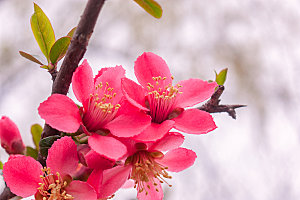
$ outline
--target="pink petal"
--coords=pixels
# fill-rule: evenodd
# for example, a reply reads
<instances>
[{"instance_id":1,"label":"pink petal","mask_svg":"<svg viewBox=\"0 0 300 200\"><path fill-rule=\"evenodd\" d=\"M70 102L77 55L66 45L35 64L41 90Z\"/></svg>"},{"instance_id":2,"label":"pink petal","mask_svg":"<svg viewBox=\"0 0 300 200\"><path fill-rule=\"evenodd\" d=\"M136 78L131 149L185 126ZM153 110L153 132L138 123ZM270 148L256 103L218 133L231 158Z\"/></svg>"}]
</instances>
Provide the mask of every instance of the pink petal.
<instances>
[{"instance_id":1,"label":"pink petal","mask_svg":"<svg viewBox=\"0 0 300 200\"><path fill-rule=\"evenodd\" d=\"M130 179L126 181L121 188L124 189L126 189L133 188L135 184L134 181L135 180Z\"/></svg>"},{"instance_id":2,"label":"pink petal","mask_svg":"<svg viewBox=\"0 0 300 200\"><path fill-rule=\"evenodd\" d=\"M0 136L1 146L5 149L7 153L12 154L21 154L24 152L25 148L25 146L23 142L18 128L14 122L9 118L5 116L2 116L0 120Z\"/></svg>"},{"instance_id":3,"label":"pink petal","mask_svg":"<svg viewBox=\"0 0 300 200\"><path fill-rule=\"evenodd\" d=\"M167 120L160 124L154 123L153 123L149 126L140 134L132 138L134 139L134 140L142 142L152 142L156 141L161 138L168 133L169 130L173 127L174 123L175 122L171 120Z\"/></svg>"},{"instance_id":4,"label":"pink petal","mask_svg":"<svg viewBox=\"0 0 300 200\"><path fill-rule=\"evenodd\" d=\"M102 170L110 168L114 165L114 161L113 163L112 161L107 159L96 152L92 150L90 152L86 154L85 159L87 164L89 168L96 169L102 169Z\"/></svg>"},{"instance_id":5,"label":"pink petal","mask_svg":"<svg viewBox=\"0 0 300 200\"><path fill-rule=\"evenodd\" d=\"M166 151L177 148L178 147L184 142L184 136L182 134L175 132L169 132L168 134L163 137L163 138L159 140L150 147L149 150Z\"/></svg>"},{"instance_id":6,"label":"pink petal","mask_svg":"<svg viewBox=\"0 0 300 200\"><path fill-rule=\"evenodd\" d=\"M115 104L119 103L119 102L123 96L121 88L121 79L125 77L125 71L123 67L121 66L117 66L115 67L111 67L106 69L102 74L102 75L97 78L95 82L95 86L97 86L101 81L103 85L103 87L106 87L106 83L108 83L108 87L113 88L113 93L116 93L116 95L112 100L113 104ZM107 93L107 92L108 91L104 92Z\"/></svg>"},{"instance_id":7,"label":"pink petal","mask_svg":"<svg viewBox=\"0 0 300 200\"><path fill-rule=\"evenodd\" d=\"M154 186L152 182L146 183L145 184L149 185L150 188L149 189L146 185L145 187L145 190L142 192L138 192L137 196L138 200L162 200L164 196L163 190L159 181L156 181L157 186ZM148 192L146 195L146 191Z\"/></svg>"},{"instance_id":8,"label":"pink petal","mask_svg":"<svg viewBox=\"0 0 300 200\"><path fill-rule=\"evenodd\" d=\"M69 194L73 196L75 200L97 200L97 195L93 187L88 184L88 183L80 181L75 181L77 180L73 181L66 187L66 191L68 195Z\"/></svg>"},{"instance_id":9,"label":"pink petal","mask_svg":"<svg viewBox=\"0 0 300 200\"><path fill-rule=\"evenodd\" d=\"M73 75L72 80L72 88L77 99L81 102L82 102L84 107L87 108L87 101L90 97L90 95L93 91L94 89L93 72L91 68L86 59L85 59L81 65L77 68Z\"/></svg>"},{"instance_id":10,"label":"pink petal","mask_svg":"<svg viewBox=\"0 0 300 200\"><path fill-rule=\"evenodd\" d=\"M142 112L136 112L129 115L124 114L117 117L116 118L105 125L105 128L109 129L112 134L118 137L131 137L139 134L148 127L151 123L151 117L148 115Z\"/></svg>"},{"instance_id":11,"label":"pink petal","mask_svg":"<svg viewBox=\"0 0 300 200\"><path fill-rule=\"evenodd\" d=\"M27 197L35 194L39 186L38 183L41 182L40 175L42 175L43 174L41 170L42 169L42 165L31 157L23 156L17 156L19 157L15 157L4 164L3 171L3 176L6 183L13 193L19 196L23 197Z\"/></svg>"},{"instance_id":12,"label":"pink petal","mask_svg":"<svg viewBox=\"0 0 300 200\"><path fill-rule=\"evenodd\" d=\"M95 84L97 79L108 69L110 68L104 68L106 67L102 68L97 72L99 73L95 76L94 80L94 84Z\"/></svg>"},{"instance_id":13,"label":"pink petal","mask_svg":"<svg viewBox=\"0 0 300 200\"><path fill-rule=\"evenodd\" d=\"M149 82L150 83L155 86L155 80L154 82L153 77L157 77L161 76L162 77L166 77L165 81L159 86L163 87L171 83L172 83L171 74L169 68L164 60L159 56L153 53L149 52L146 52L139 56L135 62L134 68L135 74L139 83L144 87L147 88Z\"/></svg>"},{"instance_id":14,"label":"pink petal","mask_svg":"<svg viewBox=\"0 0 300 200\"><path fill-rule=\"evenodd\" d=\"M149 110L145 105L145 98L147 94L147 91L141 86L137 84L133 81L127 78L123 78L122 81L122 90L124 95L129 102L133 105L142 110L148 111Z\"/></svg>"},{"instance_id":15,"label":"pink petal","mask_svg":"<svg viewBox=\"0 0 300 200\"><path fill-rule=\"evenodd\" d=\"M78 165L77 146L73 140L69 137L64 137L60 139L59 139L53 143L52 147L48 150L48 156L46 162L48 167L54 172L58 172L63 175L62 176L67 174L72 176L75 172Z\"/></svg>"},{"instance_id":16,"label":"pink petal","mask_svg":"<svg viewBox=\"0 0 300 200\"><path fill-rule=\"evenodd\" d=\"M64 95L58 94L52 94L47 100L40 104L39 108L38 109L40 115L46 122L48 124L52 127L60 131L69 132L69 133L76 132L80 126L81 121L81 117L77 105L68 97Z\"/></svg>"},{"instance_id":17,"label":"pink petal","mask_svg":"<svg viewBox=\"0 0 300 200\"><path fill-rule=\"evenodd\" d=\"M184 108L186 107L190 107L206 100L210 98L218 85L215 81L210 83L206 81L204 81L200 79L190 79L188 80L184 80L179 82L178 84L182 86L179 90L183 94L178 95L176 99L178 103L175 106Z\"/></svg>"},{"instance_id":18,"label":"pink petal","mask_svg":"<svg viewBox=\"0 0 300 200\"><path fill-rule=\"evenodd\" d=\"M129 175L131 171L131 166L127 165L129 166L117 166L111 169L104 170L103 173L103 180L102 185L100 191L100 196L97 197L99 198L103 198L108 197L112 195L120 188L121 188L129 177Z\"/></svg>"},{"instance_id":19,"label":"pink petal","mask_svg":"<svg viewBox=\"0 0 300 200\"><path fill-rule=\"evenodd\" d=\"M90 175L87 181L87 183L91 185L95 190L97 194L97 198L101 197L100 196L102 183L103 177L103 170L101 169L94 169Z\"/></svg>"},{"instance_id":20,"label":"pink petal","mask_svg":"<svg viewBox=\"0 0 300 200\"><path fill-rule=\"evenodd\" d=\"M174 127L179 130L190 134L204 134L209 132L213 130L217 127L214 122L212 116L208 113L207 112L196 109L187 109L189 110L185 110L182 114L177 117L173 119L175 123Z\"/></svg>"},{"instance_id":21,"label":"pink petal","mask_svg":"<svg viewBox=\"0 0 300 200\"><path fill-rule=\"evenodd\" d=\"M195 152L191 150L183 148L179 148L171 150L161 159L156 159L156 161L166 167L168 167L168 171L177 172L181 171L193 165L195 160L197 157Z\"/></svg>"},{"instance_id":22,"label":"pink petal","mask_svg":"<svg viewBox=\"0 0 300 200\"><path fill-rule=\"evenodd\" d=\"M89 137L88 142L91 148L98 153L103 156L109 159L116 160L120 159L121 158L126 154L127 150L125 145L121 142L115 138L107 136L103 136L95 134L93 134L93 135Z\"/></svg>"}]
</instances>

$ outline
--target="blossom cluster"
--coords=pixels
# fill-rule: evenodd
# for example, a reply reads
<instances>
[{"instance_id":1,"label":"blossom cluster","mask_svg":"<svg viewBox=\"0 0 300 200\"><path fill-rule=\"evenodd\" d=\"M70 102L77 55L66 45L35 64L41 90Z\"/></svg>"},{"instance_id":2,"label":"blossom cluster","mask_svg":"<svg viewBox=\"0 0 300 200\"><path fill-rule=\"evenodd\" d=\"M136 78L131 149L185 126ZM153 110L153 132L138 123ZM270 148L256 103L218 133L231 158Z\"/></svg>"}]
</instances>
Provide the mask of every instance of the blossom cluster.
<instances>
[{"instance_id":1,"label":"blossom cluster","mask_svg":"<svg viewBox=\"0 0 300 200\"><path fill-rule=\"evenodd\" d=\"M4 166L3 171L4 180L13 193L22 197L34 195L37 200L71 199L81 200L106 199L111 198L119 188L133 186L137 191L137 199L142 200L159 200L163 199L162 183L169 185L170 172L178 172L192 166L197 156L194 151L181 147L184 141L184 136L175 130L190 134L204 134L214 130L216 126L211 115L208 113L192 107L210 98L218 84L214 82L209 82L198 79L190 79L173 84L173 77L165 61L156 54L148 52L143 54L135 60L134 70L138 83L125 77L125 71L122 66L102 68L95 77L86 59L74 72L72 80L72 89L77 99L82 105L78 106L75 102L65 95L53 94L39 106L38 110L40 115L48 125L62 132L63 137L55 141L49 150L45 168L32 157L16 154L11 156ZM17 128L8 118L4 117L0 122L0 134L2 145L10 154L24 152L24 145L20 140L20 135ZM81 142L74 138L85 138L87 142ZM18 152L14 152L17 147Z\"/></svg>"}]
</instances>

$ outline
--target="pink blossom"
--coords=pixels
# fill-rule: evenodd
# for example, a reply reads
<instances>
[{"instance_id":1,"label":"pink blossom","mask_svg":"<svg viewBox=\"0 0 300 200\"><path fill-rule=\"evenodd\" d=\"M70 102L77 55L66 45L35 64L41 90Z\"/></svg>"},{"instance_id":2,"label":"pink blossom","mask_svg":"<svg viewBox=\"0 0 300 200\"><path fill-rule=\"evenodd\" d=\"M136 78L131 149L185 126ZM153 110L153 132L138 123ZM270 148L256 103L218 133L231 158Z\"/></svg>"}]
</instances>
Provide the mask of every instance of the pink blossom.
<instances>
[{"instance_id":1,"label":"pink blossom","mask_svg":"<svg viewBox=\"0 0 300 200\"><path fill-rule=\"evenodd\" d=\"M202 134L214 130L216 126L211 115L209 113L196 109L190 109L184 110L184 108L193 106L208 99L212 95L217 84L214 82L209 83L209 82L198 79L192 79L181 81L177 85L172 85L173 78L167 65L163 59L156 54L148 52L149 53L144 53L136 60L134 68L137 79L141 85L139 85L127 78L122 78L122 88L124 95L131 104L140 109L145 111L151 117L152 121L151 125L140 134L133 137L135 140L145 142L154 141L162 137L173 127L181 131L192 134Z\"/></svg>"},{"instance_id":2,"label":"pink blossom","mask_svg":"<svg viewBox=\"0 0 300 200\"><path fill-rule=\"evenodd\" d=\"M115 137L130 137L139 134L149 125L151 118L128 103L123 97L121 86L121 78L125 78L125 70L120 66L101 69L93 79L92 69L85 59L82 64L77 69L73 75L72 82L72 88L77 99L84 105L79 110L75 103L67 96L58 94L54 94L41 104L38 110L40 115L49 125L58 130L66 132L75 132L81 127L87 135L91 135L88 140L89 144L95 151L112 159L120 159L126 152L126 147Z\"/></svg>"},{"instance_id":3,"label":"pink blossom","mask_svg":"<svg viewBox=\"0 0 300 200\"><path fill-rule=\"evenodd\" d=\"M71 176L75 174L78 165L77 148L75 142L69 137L63 137L55 142L49 150L48 152L47 167L43 168L41 164L32 158L27 156L11 156L9 160L4 164L3 171L4 180L13 193L24 198L35 194L35 198L39 200L60 200L64 199L87 200L96 200L96 194L94 189L88 183L75 180L73 181Z\"/></svg>"},{"instance_id":4,"label":"pink blossom","mask_svg":"<svg viewBox=\"0 0 300 200\"><path fill-rule=\"evenodd\" d=\"M14 122L9 118L5 116L2 116L0 122L0 134L1 146L5 149L8 154L23 154L25 150L25 146L22 140L19 130Z\"/></svg>"},{"instance_id":5,"label":"pink blossom","mask_svg":"<svg viewBox=\"0 0 300 200\"><path fill-rule=\"evenodd\" d=\"M170 186L167 180L172 178L167 171L176 172L181 171L193 165L197 155L191 150L179 147L184 142L184 137L178 133L167 133L163 138L152 143L139 143L129 139L123 142L127 145L128 150L128 154L124 164L102 171L94 171L90 176L88 182L94 186L99 195L98 198L104 198L113 195L118 189L124 185L129 178L134 181L134 186L137 190L138 194L137 197L141 200L159 200L163 199L163 193L161 183L165 183ZM162 153L167 151L167 154Z\"/></svg>"}]
</instances>

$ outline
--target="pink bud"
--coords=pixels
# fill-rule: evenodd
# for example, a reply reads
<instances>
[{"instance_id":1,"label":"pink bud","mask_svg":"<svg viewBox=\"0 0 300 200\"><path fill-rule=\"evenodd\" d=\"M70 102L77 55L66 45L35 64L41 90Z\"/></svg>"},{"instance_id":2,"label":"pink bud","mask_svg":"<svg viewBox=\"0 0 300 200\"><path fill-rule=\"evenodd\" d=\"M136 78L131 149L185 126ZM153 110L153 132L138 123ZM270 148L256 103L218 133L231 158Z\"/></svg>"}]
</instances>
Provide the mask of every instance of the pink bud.
<instances>
[{"instance_id":1,"label":"pink bud","mask_svg":"<svg viewBox=\"0 0 300 200\"><path fill-rule=\"evenodd\" d=\"M5 116L2 116L0 122L0 134L1 146L5 149L8 154L24 154L25 146L23 142L19 131L15 123L9 118Z\"/></svg>"}]
</instances>

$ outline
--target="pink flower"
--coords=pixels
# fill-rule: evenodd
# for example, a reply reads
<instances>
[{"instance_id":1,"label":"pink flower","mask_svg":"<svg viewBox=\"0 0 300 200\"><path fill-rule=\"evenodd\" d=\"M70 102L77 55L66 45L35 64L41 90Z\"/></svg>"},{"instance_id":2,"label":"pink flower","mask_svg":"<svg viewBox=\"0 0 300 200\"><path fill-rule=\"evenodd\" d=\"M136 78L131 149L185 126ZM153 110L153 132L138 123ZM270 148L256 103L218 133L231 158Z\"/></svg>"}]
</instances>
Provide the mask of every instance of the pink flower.
<instances>
[{"instance_id":1,"label":"pink flower","mask_svg":"<svg viewBox=\"0 0 300 200\"><path fill-rule=\"evenodd\" d=\"M152 53L148 52L149 53L144 53L136 60L134 68L137 79L141 85L139 85L127 78L122 78L122 88L124 95L131 104L140 109L145 111L151 117L152 121L151 125L140 134L134 137L135 140L145 142L154 141L162 137L173 127L181 131L192 134L202 134L214 130L216 126L211 115L209 113L196 109L190 109L184 110L184 108L193 106L211 97L217 84L214 82L210 83L199 79L192 79L181 81L177 84L173 86L172 83L173 78L167 65L162 58Z\"/></svg>"},{"instance_id":2,"label":"pink flower","mask_svg":"<svg viewBox=\"0 0 300 200\"><path fill-rule=\"evenodd\" d=\"M105 68L101 69L94 79L92 70L85 59L80 67L79 66L73 75L72 82L72 86L75 96L84 105L79 110L77 106L71 99L64 95L54 94L41 104L38 110L40 115L49 125L58 130L66 132L76 132L81 126L85 132L89 135L89 145L97 152L101 154L105 154L108 158L115 159L121 158L126 152L126 147L113 136L120 137L129 137L133 135L137 135L147 127L151 121L150 117L141 112L133 106L129 109L130 104L123 99L123 95L121 89L121 78L125 77L125 70L120 66L109 68ZM110 133L110 135L104 136Z\"/></svg>"},{"instance_id":3,"label":"pink flower","mask_svg":"<svg viewBox=\"0 0 300 200\"><path fill-rule=\"evenodd\" d=\"M47 167L43 168L41 164L32 158L25 156L11 156L9 160L4 164L3 171L4 180L13 193L24 198L35 194L35 198L39 200L60 200L64 199L87 200L96 200L96 195L95 191L88 183L75 180L73 181L71 176L75 174L78 164L77 149L75 142L69 137L63 137L55 142L49 150L48 152Z\"/></svg>"},{"instance_id":4,"label":"pink flower","mask_svg":"<svg viewBox=\"0 0 300 200\"><path fill-rule=\"evenodd\" d=\"M19 130L14 122L9 118L5 116L2 116L0 122L0 134L1 146L5 149L8 154L23 154L25 150L25 146L22 140Z\"/></svg>"},{"instance_id":5,"label":"pink flower","mask_svg":"<svg viewBox=\"0 0 300 200\"><path fill-rule=\"evenodd\" d=\"M170 179L172 178L168 173L168 171L175 172L181 171L193 165L197 155L191 150L179 147L184 142L184 137L178 133L168 133L161 139L152 143L138 143L128 139L124 141L127 145L128 151L128 156L123 166L117 166L113 168L102 171L99 170L92 173L89 178L88 182L93 185L100 195L98 198L104 198L111 195L117 191L129 178L133 180L138 193L138 199L143 200L159 200L163 199L163 193L161 183L165 183L169 185L166 179ZM165 154L162 152L169 151Z\"/></svg>"}]
</instances>

